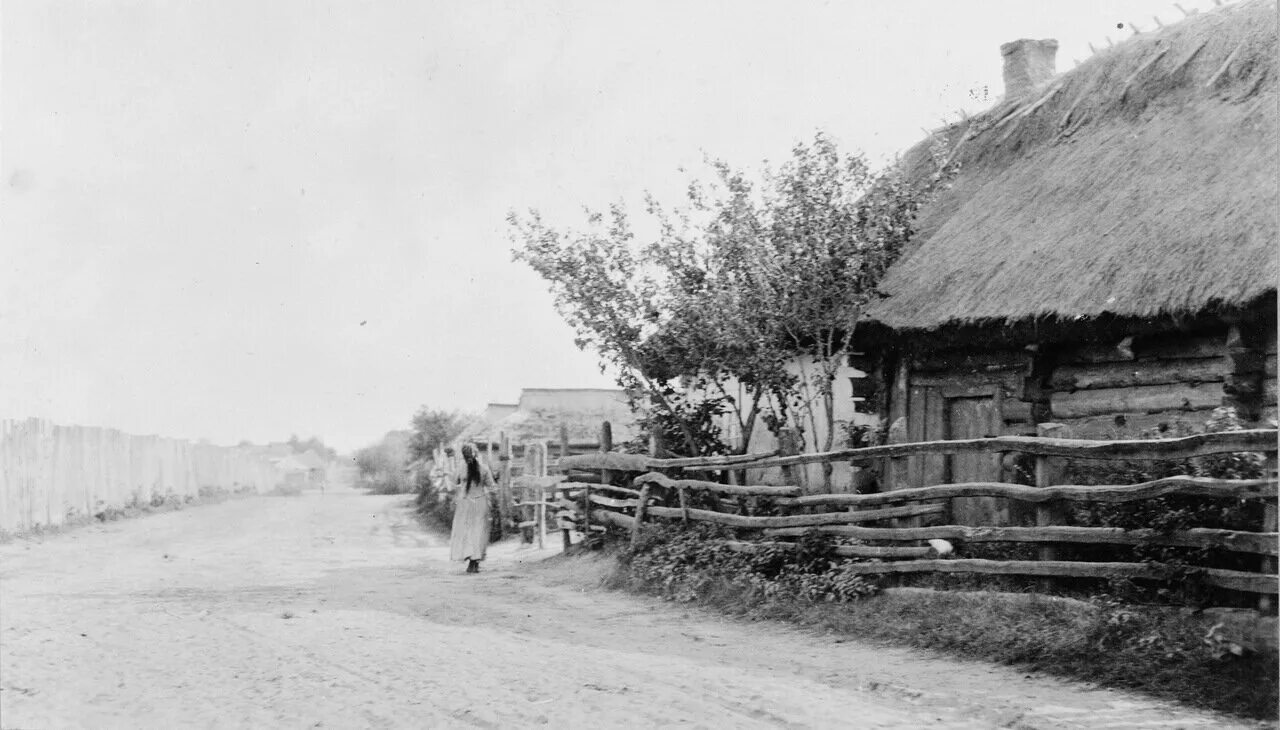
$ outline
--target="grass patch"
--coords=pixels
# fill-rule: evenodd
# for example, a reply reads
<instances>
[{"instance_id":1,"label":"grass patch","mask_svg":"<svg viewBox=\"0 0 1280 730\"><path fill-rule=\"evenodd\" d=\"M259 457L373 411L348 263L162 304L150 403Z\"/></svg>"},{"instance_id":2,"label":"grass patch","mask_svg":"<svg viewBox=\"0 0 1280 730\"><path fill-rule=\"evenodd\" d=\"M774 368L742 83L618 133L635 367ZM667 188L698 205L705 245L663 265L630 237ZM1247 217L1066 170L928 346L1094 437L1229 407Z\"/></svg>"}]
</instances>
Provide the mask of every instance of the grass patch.
<instances>
[{"instance_id":1,"label":"grass patch","mask_svg":"<svg viewBox=\"0 0 1280 730\"><path fill-rule=\"evenodd\" d=\"M1254 719L1276 719L1279 700L1277 655L1246 652L1238 656L1205 639L1214 619L1187 607L1130 604L1108 597L1079 600L1026 593L958 592L881 587L864 576L845 576L832 561L824 560L821 541L811 541L796 552L747 554L724 550L714 527L646 526L641 541L633 548L611 548L612 568L597 581L604 587L657 596L754 620L776 620L881 643L935 650L962 657L1006 664Z\"/></svg>"}]
</instances>

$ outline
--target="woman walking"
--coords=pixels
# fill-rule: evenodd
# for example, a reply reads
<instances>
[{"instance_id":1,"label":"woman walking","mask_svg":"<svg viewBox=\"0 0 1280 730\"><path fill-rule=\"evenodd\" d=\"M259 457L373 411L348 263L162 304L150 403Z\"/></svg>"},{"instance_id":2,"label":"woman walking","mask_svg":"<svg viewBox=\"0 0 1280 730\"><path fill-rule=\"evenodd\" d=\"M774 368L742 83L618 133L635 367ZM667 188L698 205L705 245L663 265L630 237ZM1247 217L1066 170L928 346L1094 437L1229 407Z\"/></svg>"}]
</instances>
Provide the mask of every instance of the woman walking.
<instances>
[{"instance_id":1,"label":"woman walking","mask_svg":"<svg viewBox=\"0 0 1280 730\"><path fill-rule=\"evenodd\" d=\"M479 462L476 448L470 443L463 445L461 451L464 466L463 473L457 476L458 490L451 533L451 560L468 560L467 573L479 573L479 562L484 560L490 534L490 516L489 493L495 486L492 475L487 467Z\"/></svg>"}]
</instances>

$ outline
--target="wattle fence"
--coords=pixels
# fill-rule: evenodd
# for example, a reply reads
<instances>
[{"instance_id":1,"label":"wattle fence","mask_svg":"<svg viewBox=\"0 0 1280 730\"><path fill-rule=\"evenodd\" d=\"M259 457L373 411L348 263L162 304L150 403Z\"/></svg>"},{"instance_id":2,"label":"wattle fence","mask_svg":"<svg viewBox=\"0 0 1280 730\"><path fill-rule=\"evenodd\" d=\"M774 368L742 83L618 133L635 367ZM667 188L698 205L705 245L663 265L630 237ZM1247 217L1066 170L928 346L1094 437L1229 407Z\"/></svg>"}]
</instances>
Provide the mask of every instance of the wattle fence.
<instances>
[{"instance_id":1,"label":"wattle fence","mask_svg":"<svg viewBox=\"0 0 1280 730\"><path fill-rule=\"evenodd\" d=\"M105 509L150 502L172 496L182 498L199 496L201 488L263 492L273 489L282 479L275 467L264 458L233 447L223 447L155 436L137 436L106 428L55 425L43 419L0 420L0 530L19 533L41 526L56 526L75 518L95 515Z\"/></svg>"},{"instance_id":2,"label":"wattle fence","mask_svg":"<svg viewBox=\"0 0 1280 730\"><path fill-rule=\"evenodd\" d=\"M790 544L810 530L836 537L836 555L861 559L850 569L864 574L959 573L1075 578L1169 579L1175 571L1158 563L1059 559L1064 546L1143 545L1207 548L1256 556L1256 570L1195 568L1198 579L1211 586L1261 595L1263 607L1272 607L1278 585L1276 560L1280 547L1276 524L1276 430L1244 430L1161 440L1096 441L1045 437L1007 437L898 444L793 456L762 454L722 457L670 459L615 453L566 456L550 466L555 475L537 480L563 529L588 535L613 528L630 531L634 540L642 523L659 520L703 521L734 527L754 539L729 542L740 551ZM1035 457L1036 485L993 482L945 484L870 494L805 494L796 486L740 486L713 481L724 472L835 461L863 464L924 454L1003 454L1013 451ZM1129 503L1172 495L1264 504L1263 528L1258 532L1205 528L1170 530L1065 525L1069 505L1088 503ZM1263 479L1240 479L1176 476L1135 484L1077 485L1059 483L1064 459L1145 462L1186 459L1245 452L1262 454ZM997 498L1027 505L1035 525L950 525L952 499ZM1036 560L997 560L948 556L953 545L961 555L964 545L979 543L1031 543L1038 546ZM630 486L618 486L618 473L627 473ZM1054 433L1053 426L1045 423L1042 433Z\"/></svg>"}]
</instances>

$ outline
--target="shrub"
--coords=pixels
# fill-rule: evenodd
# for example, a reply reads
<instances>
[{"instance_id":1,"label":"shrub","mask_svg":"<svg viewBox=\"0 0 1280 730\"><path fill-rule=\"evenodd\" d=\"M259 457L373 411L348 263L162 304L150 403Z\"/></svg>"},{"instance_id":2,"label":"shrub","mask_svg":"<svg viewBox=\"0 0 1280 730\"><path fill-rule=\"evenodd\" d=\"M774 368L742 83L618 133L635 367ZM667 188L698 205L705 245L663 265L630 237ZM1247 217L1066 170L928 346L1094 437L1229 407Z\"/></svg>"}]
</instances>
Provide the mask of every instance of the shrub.
<instances>
[{"instance_id":1,"label":"shrub","mask_svg":"<svg viewBox=\"0 0 1280 730\"><path fill-rule=\"evenodd\" d=\"M851 601L876 592L876 584L849 571L850 561L835 560L832 538L814 533L805 534L795 549L775 545L761 546L749 552L733 550L727 542L734 536L728 527L703 523L689 524L644 525L638 542L622 552L620 559L631 580L671 600L689 602L725 591L752 601L765 603L796 598L810 603Z\"/></svg>"}]
</instances>

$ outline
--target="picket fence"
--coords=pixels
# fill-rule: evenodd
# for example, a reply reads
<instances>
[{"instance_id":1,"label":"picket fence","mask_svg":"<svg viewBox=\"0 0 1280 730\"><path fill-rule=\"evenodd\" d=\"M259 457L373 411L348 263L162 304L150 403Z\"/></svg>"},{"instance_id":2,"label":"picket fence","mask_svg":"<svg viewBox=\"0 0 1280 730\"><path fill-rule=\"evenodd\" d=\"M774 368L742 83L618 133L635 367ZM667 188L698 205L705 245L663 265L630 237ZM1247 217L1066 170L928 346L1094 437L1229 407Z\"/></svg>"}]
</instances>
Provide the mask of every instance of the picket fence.
<instances>
[{"instance_id":1,"label":"picket fence","mask_svg":"<svg viewBox=\"0 0 1280 730\"><path fill-rule=\"evenodd\" d=\"M0 530L12 533L61 524L78 517L91 516L111 507L117 508L170 495L181 498L198 496L201 487L267 492L282 480L274 465L262 457L234 447L223 447L155 436L137 436L106 428L54 424L44 419L0 420Z\"/></svg>"},{"instance_id":2,"label":"picket fence","mask_svg":"<svg viewBox=\"0 0 1280 730\"><path fill-rule=\"evenodd\" d=\"M818 531L848 542L835 550L838 556L863 559L851 568L865 574L968 573L1069 578L1168 579L1168 567L1152 563L1061 560L1060 547L1067 544L1158 545L1214 548L1257 556L1257 571L1202 568L1198 577L1210 586L1263 595L1262 606L1274 608L1280 535L1276 531L1276 430L1247 430L1163 440L1096 441L1045 437L1010 437L898 444L792 456L761 454L722 457L661 459L640 455L605 453L566 456L550 466L554 475L537 480L556 512L560 528L588 534L619 528L637 536L640 524L654 519L714 522L743 530L756 539L731 541L730 546L741 551L789 544L808 531ZM945 484L870 494L805 494L796 486L731 485L712 480L720 472L838 461L860 464L924 454L995 454L1023 452L1036 458L1036 485L991 482ZM1200 528L1170 531L1064 525L1067 502L1123 503L1168 496L1185 495L1226 500L1255 500L1266 504L1263 532ZM1176 460L1238 452L1255 452L1265 455L1265 478L1246 480L1179 476L1137 484L1087 486L1058 483L1063 459L1085 459L1141 461ZM1035 505L1035 526L950 525L950 500L995 497ZM943 540L959 548L966 543L1033 543L1038 545L1037 560L991 560L941 555L932 540ZM712 492L717 509L692 508L692 493ZM766 498L773 514L752 514L751 502ZM627 472L631 486L617 486L615 476Z\"/></svg>"}]
</instances>

